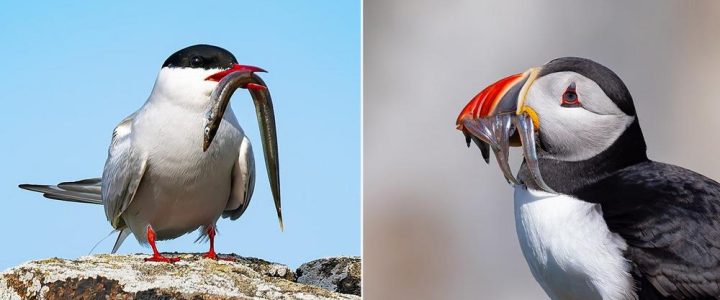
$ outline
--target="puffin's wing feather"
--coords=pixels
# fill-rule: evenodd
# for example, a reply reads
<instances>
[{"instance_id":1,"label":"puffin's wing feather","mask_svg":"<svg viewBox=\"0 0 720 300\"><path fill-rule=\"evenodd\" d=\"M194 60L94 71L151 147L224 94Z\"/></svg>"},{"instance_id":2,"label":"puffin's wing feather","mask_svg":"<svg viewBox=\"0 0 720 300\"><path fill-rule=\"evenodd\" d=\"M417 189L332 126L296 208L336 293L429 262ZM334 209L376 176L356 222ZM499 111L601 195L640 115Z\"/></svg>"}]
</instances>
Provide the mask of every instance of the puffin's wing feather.
<instances>
[{"instance_id":1,"label":"puffin's wing feather","mask_svg":"<svg viewBox=\"0 0 720 300\"><path fill-rule=\"evenodd\" d=\"M120 217L131 202L147 168L147 159L133 147L131 138L133 118L133 114L121 122L114 130L111 144L109 149L108 156L104 169L102 180L102 197L106 215L108 220L114 228L119 229L124 226Z\"/></svg>"},{"instance_id":2,"label":"puffin's wing feather","mask_svg":"<svg viewBox=\"0 0 720 300\"><path fill-rule=\"evenodd\" d=\"M244 137L240 146L239 157L232 170L231 191L230 197L222 217L234 220L238 219L244 212L247 208L251 199L254 190L255 180L255 166L254 157L251 144L247 137Z\"/></svg>"},{"instance_id":3,"label":"puffin's wing feather","mask_svg":"<svg viewBox=\"0 0 720 300\"><path fill-rule=\"evenodd\" d=\"M720 183L681 167L649 161L625 169L601 181L588 190L583 191L579 198L601 203L605 220L611 231L618 233L627 241L628 247L625 255L634 265L634 274L642 287L655 287L655 292L662 296L683 299L693 298L720 297ZM640 294L648 294L648 290L642 290Z\"/></svg>"}]
</instances>

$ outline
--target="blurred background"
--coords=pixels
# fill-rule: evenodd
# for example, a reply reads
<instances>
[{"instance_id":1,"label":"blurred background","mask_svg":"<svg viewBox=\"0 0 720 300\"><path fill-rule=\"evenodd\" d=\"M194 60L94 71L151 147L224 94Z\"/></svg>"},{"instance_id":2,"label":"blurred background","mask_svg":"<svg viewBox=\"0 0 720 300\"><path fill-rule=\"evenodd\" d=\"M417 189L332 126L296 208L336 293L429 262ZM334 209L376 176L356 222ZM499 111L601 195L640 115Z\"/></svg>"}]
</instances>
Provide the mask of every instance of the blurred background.
<instances>
[{"instance_id":1,"label":"blurred background","mask_svg":"<svg viewBox=\"0 0 720 300\"><path fill-rule=\"evenodd\" d=\"M720 119L717 114L720 109L720 1L493 1L365 0L364 5L364 106L363 110L364 222L364 296L368 299L546 299L545 294L532 277L519 248L514 227L512 192L493 160L486 166L477 147L467 148L462 134L455 129L455 119L462 108L481 89L501 78L563 56L578 56L590 58L614 70L624 81L633 95L651 159L686 167L720 181ZM515 168L519 165L520 152L511 154Z\"/></svg>"},{"instance_id":2,"label":"blurred background","mask_svg":"<svg viewBox=\"0 0 720 300\"><path fill-rule=\"evenodd\" d=\"M260 66L270 72L262 75L272 94L277 120L282 198L285 232L280 232L267 179L254 107L247 92L238 91L230 104L254 146L257 170L255 191L249 208L238 221L219 220L216 245L219 252L257 257L298 267L303 262L327 256L360 254L360 2L305 1L301 3L261 1L215 1L208 3L193 1L154 2L136 1L117 2L47 1L20 2L2 1L0 5L0 60L0 101L3 112L0 129L0 271L29 260L52 257L73 258L84 255L112 230L101 206L47 200L40 194L18 189L20 183L54 184L63 181L97 177L102 173L113 128L146 101L162 64L169 55L182 48L199 43L218 45L234 53L240 63ZM197 233L157 244L160 251L207 252L208 243L194 244ZM130 237L120 249L121 253L151 252ZM100 243L95 253L108 253L116 239L114 235Z\"/></svg>"}]
</instances>

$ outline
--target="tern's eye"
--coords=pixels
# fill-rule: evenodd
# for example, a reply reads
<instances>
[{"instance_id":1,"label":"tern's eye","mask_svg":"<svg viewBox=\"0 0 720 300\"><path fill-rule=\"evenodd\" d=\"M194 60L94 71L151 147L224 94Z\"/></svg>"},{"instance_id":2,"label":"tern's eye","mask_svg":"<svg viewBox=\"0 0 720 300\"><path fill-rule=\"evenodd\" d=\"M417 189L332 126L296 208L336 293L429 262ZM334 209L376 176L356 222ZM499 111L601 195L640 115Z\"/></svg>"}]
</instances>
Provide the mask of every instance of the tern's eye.
<instances>
[{"instance_id":1,"label":"tern's eye","mask_svg":"<svg viewBox=\"0 0 720 300\"><path fill-rule=\"evenodd\" d=\"M568 87L564 93L563 93L561 101L561 106L564 107L577 107L581 106L581 104L578 96L576 92L576 86L574 82L568 86Z\"/></svg>"},{"instance_id":2,"label":"tern's eye","mask_svg":"<svg viewBox=\"0 0 720 300\"><path fill-rule=\"evenodd\" d=\"M191 67L199 67L203 66L203 62L204 62L202 57L198 56L195 56L191 58L190 63Z\"/></svg>"}]
</instances>

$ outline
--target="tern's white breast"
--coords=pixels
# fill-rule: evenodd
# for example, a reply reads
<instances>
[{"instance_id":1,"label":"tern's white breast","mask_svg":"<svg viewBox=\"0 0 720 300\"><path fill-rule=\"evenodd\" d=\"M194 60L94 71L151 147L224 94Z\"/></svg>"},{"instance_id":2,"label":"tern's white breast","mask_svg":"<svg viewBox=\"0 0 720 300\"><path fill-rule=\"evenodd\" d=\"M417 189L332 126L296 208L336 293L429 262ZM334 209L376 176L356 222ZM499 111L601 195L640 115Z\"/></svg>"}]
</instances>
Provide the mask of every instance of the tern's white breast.
<instances>
[{"instance_id":1,"label":"tern's white breast","mask_svg":"<svg viewBox=\"0 0 720 300\"><path fill-rule=\"evenodd\" d=\"M516 186L514 196L516 229L522 251L534 277L552 299L636 299L632 278L629 272L630 266L621 253L626 247L625 241L617 235L609 231L598 205L582 201L567 195L554 194L527 189L523 186Z\"/></svg>"},{"instance_id":2,"label":"tern's white breast","mask_svg":"<svg viewBox=\"0 0 720 300\"><path fill-rule=\"evenodd\" d=\"M128 225L138 240L144 243L146 226L151 225L156 232L159 240L173 238L202 226L214 224L226 206L230 195L232 169L239 156L239 148L244 135L232 111L229 107L213 142L207 152L202 152L203 131L205 120L204 110L181 105L168 101L155 101L147 104L138 114L133 125L133 147L148 157L148 168L131 204L123 215Z\"/></svg>"}]
</instances>

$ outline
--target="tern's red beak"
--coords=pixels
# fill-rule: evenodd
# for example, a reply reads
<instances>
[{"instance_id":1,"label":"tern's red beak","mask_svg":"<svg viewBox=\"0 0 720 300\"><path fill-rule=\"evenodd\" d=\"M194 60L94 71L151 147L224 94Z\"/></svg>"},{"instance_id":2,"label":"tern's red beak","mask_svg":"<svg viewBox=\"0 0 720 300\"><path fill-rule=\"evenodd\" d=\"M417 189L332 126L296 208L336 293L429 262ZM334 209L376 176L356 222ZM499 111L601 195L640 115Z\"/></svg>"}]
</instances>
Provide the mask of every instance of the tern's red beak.
<instances>
[{"instance_id":1,"label":"tern's red beak","mask_svg":"<svg viewBox=\"0 0 720 300\"><path fill-rule=\"evenodd\" d=\"M241 71L250 72L268 72L263 69L258 67L246 65L234 64L231 68L214 74L206 78L205 80L219 82L223 78L229 74L235 72Z\"/></svg>"}]
</instances>

